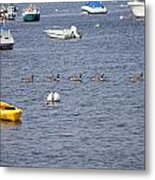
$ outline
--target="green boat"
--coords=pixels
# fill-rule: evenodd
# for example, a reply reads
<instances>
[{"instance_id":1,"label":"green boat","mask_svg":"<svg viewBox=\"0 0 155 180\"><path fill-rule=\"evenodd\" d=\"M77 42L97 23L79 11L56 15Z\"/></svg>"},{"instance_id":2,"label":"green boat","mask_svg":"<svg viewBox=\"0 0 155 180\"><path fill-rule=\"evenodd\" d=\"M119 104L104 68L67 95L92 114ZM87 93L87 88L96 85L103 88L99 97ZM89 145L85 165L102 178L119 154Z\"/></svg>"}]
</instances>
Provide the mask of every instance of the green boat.
<instances>
[{"instance_id":1,"label":"green boat","mask_svg":"<svg viewBox=\"0 0 155 180\"><path fill-rule=\"evenodd\" d=\"M22 15L24 23L25 22L39 21L40 19L40 9L38 7L31 5L29 6L24 9Z\"/></svg>"}]
</instances>

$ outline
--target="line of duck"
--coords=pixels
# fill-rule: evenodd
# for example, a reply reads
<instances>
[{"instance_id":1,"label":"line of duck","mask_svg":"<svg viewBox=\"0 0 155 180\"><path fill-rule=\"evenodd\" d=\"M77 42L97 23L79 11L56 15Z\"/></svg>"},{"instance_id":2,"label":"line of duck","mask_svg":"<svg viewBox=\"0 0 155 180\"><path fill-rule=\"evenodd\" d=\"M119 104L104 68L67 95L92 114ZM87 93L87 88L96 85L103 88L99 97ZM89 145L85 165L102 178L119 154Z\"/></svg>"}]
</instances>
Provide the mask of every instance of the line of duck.
<instances>
[{"instance_id":1,"label":"line of duck","mask_svg":"<svg viewBox=\"0 0 155 180\"><path fill-rule=\"evenodd\" d=\"M136 73L131 76L128 77L131 83L132 82L139 82L144 80L144 77L143 72L139 72L141 73ZM102 82L107 80L107 79L104 73L100 74L101 73L98 73L93 76L92 76L88 78L92 81L100 82L101 80ZM82 82L83 80L83 76L81 72L80 74L76 74L72 75L67 78L69 81L78 82ZM46 76L48 82L58 82L62 80L63 78L62 79L59 73L58 74L50 76ZM26 83L33 83L34 81L34 79L35 75L33 74L29 75L28 75L22 78L22 81Z\"/></svg>"}]
</instances>

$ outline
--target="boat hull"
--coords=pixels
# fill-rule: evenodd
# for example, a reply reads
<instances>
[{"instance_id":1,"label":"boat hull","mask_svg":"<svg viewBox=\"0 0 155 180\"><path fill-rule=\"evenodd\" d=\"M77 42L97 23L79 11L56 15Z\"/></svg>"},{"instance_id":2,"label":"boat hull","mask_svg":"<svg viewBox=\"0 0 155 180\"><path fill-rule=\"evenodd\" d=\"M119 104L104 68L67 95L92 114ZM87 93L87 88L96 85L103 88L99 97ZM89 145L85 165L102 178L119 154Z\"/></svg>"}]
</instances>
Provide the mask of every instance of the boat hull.
<instances>
[{"instance_id":1,"label":"boat hull","mask_svg":"<svg viewBox=\"0 0 155 180\"><path fill-rule=\"evenodd\" d=\"M82 38L82 34L79 32L78 32L76 27L75 26L71 26L71 28L69 29L57 30L59 29L55 30L44 30L45 34L46 32L48 36L52 38L61 39L65 39L63 40L68 39L74 39L78 38L76 39Z\"/></svg>"},{"instance_id":2,"label":"boat hull","mask_svg":"<svg viewBox=\"0 0 155 180\"><path fill-rule=\"evenodd\" d=\"M14 122L19 121L21 120L22 112L22 110L6 103L0 102L0 119L3 120L10 121Z\"/></svg>"},{"instance_id":3,"label":"boat hull","mask_svg":"<svg viewBox=\"0 0 155 180\"><path fill-rule=\"evenodd\" d=\"M104 6L103 8L101 7L94 8L87 6L82 6L81 9L83 12L87 12L89 14L106 14L107 12L107 10Z\"/></svg>"},{"instance_id":4,"label":"boat hull","mask_svg":"<svg viewBox=\"0 0 155 180\"><path fill-rule=\"evenodd\" d=\"M133 13L136 18L144 18L145 16L145 3L143 2L133 1L135 2L128 2L129 7L130 6Z\"/></svg>"},{"instance_id":5,"label":"boat hull","mask_svg":"<svg viewBox=\"0 0 155 180\"><path fill-rule=\"evenodd\" d=\"M24 14L23 17L23 21L26 22L40 21L40 14Z\"/></svg>"},{"instance_id":6,"label":"boat hull","mask_svg":"<svg viewBox=\"0 0 155 180\"><path fill-rule=\"evenodd\" d=\"M12 50L13 49L14 41L13 37L9 29L1 27L0 34L0 50Z\"/></svg>"},{"instance_id":7,"label":"boat hull","mask_svg":"<svg viewBox=\"0 0 155 180\"><path fill-rule=\"evenodd\" d=\"M21 119L22 111L21 110L16 108L15 110L0 110L0 119L2 120L6 120L15 122L16 121L20 121Z\"/></svg>"},{"instance_id":8,"label":"boat hull","mask_svg":"<svg viewBox=\"0 0 155 180\"><path fill-rule=\"evenodd\" d=\"M0 44L0 50L12 50L13 49L13 45L15 44Z\"/></svg>"},{"instance_id":9,"label":"boat hull","mask_svg":"<svg viewBox=\"0 0 155 180\"><path fill-rule=\"evenodd\" d=\"M138 18L143 18L145 15L145 10L144 6L133 6L132 9L133 14Z\"/></svg>"}]
</instances>

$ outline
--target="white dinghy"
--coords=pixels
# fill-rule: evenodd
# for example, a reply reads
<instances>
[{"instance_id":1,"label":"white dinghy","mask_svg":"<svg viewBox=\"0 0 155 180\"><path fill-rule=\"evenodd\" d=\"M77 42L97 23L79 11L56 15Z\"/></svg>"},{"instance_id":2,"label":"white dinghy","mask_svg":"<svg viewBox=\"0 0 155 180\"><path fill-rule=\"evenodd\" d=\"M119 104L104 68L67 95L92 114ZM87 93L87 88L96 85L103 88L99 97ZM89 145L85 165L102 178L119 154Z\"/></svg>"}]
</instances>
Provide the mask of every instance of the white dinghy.
<instances>
[{"instance_id":1,"label":"white dinghy","mask_svg":"<svg viewBox=\"0 0 155 180\"><path fill-rule=\"evenodd\" d=\"M78 32L77 27L73 26L72 25L70 29L62 29L64 30L57 29L49 30L51 29L47 30L44 30L45 33L52 38L63 39L70 39L81 38L82 36L80 32Z\"/></svg>"}]
</instances>

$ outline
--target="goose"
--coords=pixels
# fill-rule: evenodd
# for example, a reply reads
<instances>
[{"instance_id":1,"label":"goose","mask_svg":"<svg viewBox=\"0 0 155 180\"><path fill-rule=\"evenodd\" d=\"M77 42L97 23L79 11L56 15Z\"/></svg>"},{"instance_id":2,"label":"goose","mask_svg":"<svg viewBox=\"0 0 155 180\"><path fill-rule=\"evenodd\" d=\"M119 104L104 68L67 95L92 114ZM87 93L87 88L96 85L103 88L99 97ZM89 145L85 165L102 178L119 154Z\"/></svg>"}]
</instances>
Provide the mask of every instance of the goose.
<instances>
[{"instance_id":1,"label":"goose","mask_svg":"<svg viewBox=\"0 0 155 180\"><path fill-rule=\"evenodd\" d=\"M22 78L22 81L26 83L33 83L34 79L34 74L33 74L31 75L30 75L26 77Z\"/></svg>"},{"instance_id":2,"label":"goose","mask_svg":"<svg viewBox=\"0 0 155 180\"><path fill-rule=\"evenodd\" d=\"M143 72L138 73L140 74L134 74L131 78L130 76L130 81L135 82L144 80L143 79Z\"/></svg>"},{"instance_id":3,"label":"goose","mask_svg":"<svg viewBox=\"0 0 155 180\"><path fill-rule=\"evenodd\" d=\"M96 74L95 76L91 77L91 80L94 81L105 81L105 75L104 74L100 75L101 74Z\"/></svg>"},{"instance_id":4,"label":"goose","mask_svg":"<svg viewBox=\"0 0 155 180\"><path fill-rule=\"evenodd\" d=\"M80 75L74 75L70 77L69 78L70 82L71 81L81 82L82 80L82 74L78 74Z\"/></svg>"},{"instance_id":5,"label":"goose","mask_svg":"<svg viewBox=\"0 0 155 180\"><path fill-rule=\"evenodd\" d=\"M60 80L60 74L55 75L57 76L52 75L54 76L48 77L48 78L50 81L57 82Z\"/></svg>"}]
</instances>

